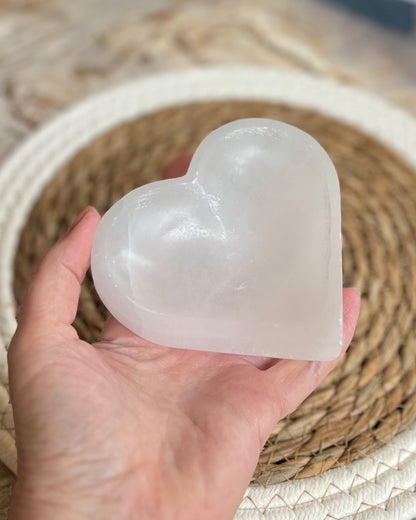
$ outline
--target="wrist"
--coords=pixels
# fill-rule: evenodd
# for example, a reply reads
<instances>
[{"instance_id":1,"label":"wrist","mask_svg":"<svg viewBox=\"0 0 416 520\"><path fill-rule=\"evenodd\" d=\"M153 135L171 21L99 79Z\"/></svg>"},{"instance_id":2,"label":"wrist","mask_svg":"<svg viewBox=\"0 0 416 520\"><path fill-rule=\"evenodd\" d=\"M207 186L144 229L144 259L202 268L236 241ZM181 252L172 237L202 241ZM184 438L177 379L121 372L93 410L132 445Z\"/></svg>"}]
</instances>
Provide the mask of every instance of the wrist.
<instances>
[{"instance_id":1,"label":"wrist","mask_svg":"<svg viewBox=\"0 0 416 520\"><path fill-rule=\"evenodd\" d=\"M120 520L131 520L138 517L142 520L153 520L156 513L159 520L178 518L186 520L215 518L219 520L228 520L233 517L235 507L224 504L211 503L203 493L199 498L197 493L192 493L192 498L187 494L183 496L175 479L166 481L159 475L151 478L147 470L124 474L121 478L112 478L87 482L79 474L77 479L63 480L49 471L40 476L38 472L30 477L20 472L13 492L10 515L10 520L85 520L108 520L116 518Z\"/></svg>"},{"instance_id":2,"label":"wrist","mask_svg":"<svg viewBox=\"0 0 416 520\"><path fill-rule=\"evenodd\" d=\"M141 520L150 520L154 518L154 509L148 502L147 497L137 496L137 486L132 486L127 482L120 482L116 479L109 479L105 484L95 481L91 483L82 482L81 475L76 486L74 482L62 481L50 471L46 478L39 475L29 477L20 473L12 495L10 515L10 520L72 520L108 520L116 518L120 520L130 520L140 514Z\"/></svg>"},{"instance_id":3,"label":"wrist","mask_svg":"<svg viewBox=\"0 0 416 520\"><path fill-rule=\"evenodd\" d=\"M29 518L32 520L51 520L59 518L61 520L75 520L88 519L87 515L80 511L74 503L68 504L56 497L46 496L41 499L21 494L16 489L13 493L9 520L24 520Z\"/></svg>"},{"instance_id":4,"label":"wrist","mask_svg":"<svg viewBox=\"0 0 416 520\"><path fill-rule=\"evenodd\" d=\"M10 520L26 520L30 518L32 520L74 520L105 519L110 518L105 507L107 501L110 497L105 500L99 500L94 489L89 494L87 489L81 492L73 492L65 486L59 484L39 485L39 483L24 480L19 478L13 491L11 503ZM116 517L124 520L124 516Z\"/></svg>"}]
</instances>

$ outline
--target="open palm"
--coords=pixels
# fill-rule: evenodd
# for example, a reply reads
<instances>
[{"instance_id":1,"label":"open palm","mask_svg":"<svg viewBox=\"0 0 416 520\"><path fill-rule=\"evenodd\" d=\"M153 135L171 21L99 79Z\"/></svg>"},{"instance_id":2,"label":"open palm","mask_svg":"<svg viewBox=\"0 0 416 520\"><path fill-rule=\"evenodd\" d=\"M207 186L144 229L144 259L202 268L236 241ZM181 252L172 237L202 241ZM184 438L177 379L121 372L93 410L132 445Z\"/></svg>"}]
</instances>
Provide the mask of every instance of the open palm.
<instances>
[{"instance_id":1,"label":"open palm","mask_svg":"<svg viewBox=\"0 0 416 520\"><path fill-rule=\"evenodd\" d=\"M16 430L18 457L18 481L14 494L12 518L72 519L85 518L114 519L231 519L254 471L260 450L276 422L295 408L338 362L277 361L272 359L165 348L151 343L133 334L112 318L108 321L98 342L91 345L79 339L71 324L76 314L81 282L89 266L91 243L100 216L91 207L73 228L46 256L29 286L21 310L18 329L9 350L10 383ZM359 296L351 289L344 289L344 351L351 340L359 311Z\"/></svg>"}]
</instances>

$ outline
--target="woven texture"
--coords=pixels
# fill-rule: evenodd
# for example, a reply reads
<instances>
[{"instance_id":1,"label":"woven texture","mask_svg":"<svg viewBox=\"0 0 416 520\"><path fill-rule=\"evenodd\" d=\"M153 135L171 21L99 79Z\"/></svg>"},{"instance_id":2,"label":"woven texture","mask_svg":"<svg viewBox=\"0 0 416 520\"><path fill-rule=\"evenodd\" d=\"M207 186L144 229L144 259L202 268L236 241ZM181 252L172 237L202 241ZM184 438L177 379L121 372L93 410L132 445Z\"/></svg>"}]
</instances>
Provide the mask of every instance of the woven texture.
<instances>
[{"instance_id":1,"label":"woven texture","mask_svg":"<svg viewBox=\"0 0 416 520\"><path fill-rule=\"evenodd\" d=\"M62 168L44 190L32 211L22 232L15 261L14 289L17 302L21 301L22 293L38 262L49 247L63 234L78 212L91 203L102 213L125 193L140 185L162 178L167 166L181 153L192 152L207 133L230 120L245 117L268 117L289 122L312 134L327 150L335 164L341 183L344 247L344 284L357 288L363 295L362 310L354 341L344 361L292 415L278 424L265 445L252 484L269 484L318 475L330 468L349 464L391 441L397 433L407 428L416 417L416 340L414 331L416 306L416 178L414 172L397 156L373 139L350 127L309 110L267 103L240 102L210 102L165 109L117 127L91 143ZM79 311L75 325L82 338L94 341L106 317L89 276L82 289Z\"/></svg>"}]
</instances>

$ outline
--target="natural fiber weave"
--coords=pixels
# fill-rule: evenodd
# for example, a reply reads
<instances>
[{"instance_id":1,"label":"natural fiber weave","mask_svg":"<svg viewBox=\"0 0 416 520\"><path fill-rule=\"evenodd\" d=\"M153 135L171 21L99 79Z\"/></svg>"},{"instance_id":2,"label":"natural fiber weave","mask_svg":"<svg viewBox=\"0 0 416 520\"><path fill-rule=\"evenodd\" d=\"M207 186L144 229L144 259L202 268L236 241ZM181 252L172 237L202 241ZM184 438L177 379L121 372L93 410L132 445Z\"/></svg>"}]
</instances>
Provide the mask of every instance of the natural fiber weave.
<instances>
[{"instance_id":1,"label":"natural fiber weave","mask_svg":"<svg viewBox=\"0 0 416 520\"><path fill-rule=\"evenodd\" d=\"M373 139L350 127L308 110L266 103L234 101L196 104L162 110L116 128L93 142L60 170L36 203L21 235L15 263L15 295L18 303L37 263L51 245L64 233L79 211L91 203L102 213L125 193L142 184L160 179L169 163L183 152L192 152L207 133L225 122L242 117L268 117L289 122L312 134L326 149L335 163L341 182L344 247L344 284L358 288L363 297L361 315L354 340L344 361L292 415L278 424L263 450L254 478L255 483L270 484L293 478L310 477L365 456L389 441L416 419L416 289L416 175L400 158ZM88 277L82 289L79 310L75 325L82 339L95 340L104 320L104 310Z\"/></svg>"}]
</instances>

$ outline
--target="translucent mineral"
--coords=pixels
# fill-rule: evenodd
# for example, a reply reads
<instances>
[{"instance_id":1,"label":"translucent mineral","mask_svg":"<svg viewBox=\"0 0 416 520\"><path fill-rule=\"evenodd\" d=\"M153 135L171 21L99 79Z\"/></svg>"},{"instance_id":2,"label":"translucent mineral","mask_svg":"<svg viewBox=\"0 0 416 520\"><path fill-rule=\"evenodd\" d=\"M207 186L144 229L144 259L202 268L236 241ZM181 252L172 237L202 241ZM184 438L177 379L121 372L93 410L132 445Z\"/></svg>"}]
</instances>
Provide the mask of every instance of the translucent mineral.
<instances>
[{"instance_id":1,"label":"translucent mineral","mask_svg":"<svg viewBox=\"0 0 416 520\"><path fill-rule=\"evenodd\" d=\"M342 344L342 279L340 193L336 171L327 153L313 137L293 126L269 119L245 119L232 122L213 131L200 144L184 177L155 182L131 191L113 206L103 217L95 235L92 253L92 272L95 286L104 304L119 322L138 335L152 342L171 347L295 359L330 360L339 355Z\"/></svg>"}]
</instances>

